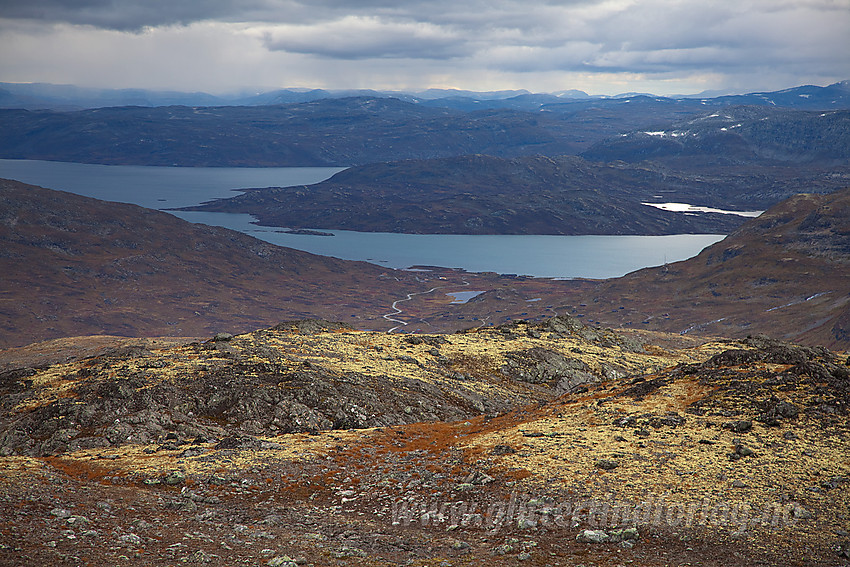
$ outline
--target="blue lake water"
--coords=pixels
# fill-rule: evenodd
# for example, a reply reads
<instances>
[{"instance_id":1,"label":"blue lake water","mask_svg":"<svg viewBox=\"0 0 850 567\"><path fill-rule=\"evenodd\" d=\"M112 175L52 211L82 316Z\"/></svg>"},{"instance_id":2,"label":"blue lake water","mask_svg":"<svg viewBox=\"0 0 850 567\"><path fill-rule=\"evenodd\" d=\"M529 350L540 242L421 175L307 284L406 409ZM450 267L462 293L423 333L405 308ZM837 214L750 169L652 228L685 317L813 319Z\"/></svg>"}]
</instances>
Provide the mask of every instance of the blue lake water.
<instances>
[{"instance_id":1,"label":"blue lake water","mask_svg":"<svg viewBox=\"0 0 850 567\"><path fill-rule=\"evenodd\" d=\"M47 188L61 190L104 200L130 203L154 209L182 207L196 205L208 200L236 196L235 189L313 184L326 179L345 168L306 167L302 168L202 168L178 167L113 166L31 160L0 160L0 178L13 179Z\"/></svg>"},{"instance_id":2,"label":"blue lake water","mask_svg":"<svg viewBox=\"0 0 850 567\"><path fill-rule=\"evenodd\" d=\"M257 226L249 215L197 212L172 212L185 220L234 229L272 243L318 254L353 260L363 260L393 268L406 268L417 265L432 265L465 269L469 271L565 278L616 278L637 269L686 259L695 255L707 246L722 239L723 235L623 236L481 235L423 235L322 230L334 233L334 237L286 234L280 228ZM193 205L215 198L233 196L236 188L306 185L327 179L342 168L194 168L96 165L28 160L0 160L0 177L106 200L132 203L151 208L167 208Z\"/></svg>"}]
</instances>

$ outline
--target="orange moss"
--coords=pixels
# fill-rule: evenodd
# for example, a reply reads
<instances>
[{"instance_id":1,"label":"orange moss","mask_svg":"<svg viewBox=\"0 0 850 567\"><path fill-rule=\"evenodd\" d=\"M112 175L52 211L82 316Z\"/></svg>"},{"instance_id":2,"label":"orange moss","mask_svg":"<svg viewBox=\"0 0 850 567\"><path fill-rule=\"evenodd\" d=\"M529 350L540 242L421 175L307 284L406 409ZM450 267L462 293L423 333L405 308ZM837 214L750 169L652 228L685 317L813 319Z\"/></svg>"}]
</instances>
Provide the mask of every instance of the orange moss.
<instances>
[{"instance_id":1,"label":"orange moss","mask_svg":"<svg viewBox=\"0 0 850 567\"><path fill-rule=\"evenodd\" d=\"M66 459L61 457L45 457L44 462L59 471L72 478L88 481L92 481L104 483L104 478L108 476L125 476L121 471L96 465L88 461Z\"/></svg>"},{"instance_id":2,"label":"orange moss","mask_svg":"<svg viewBox=\"0 0 850 567\"><path fill-rule=\"evenodd\" d=\"M503 472L503 474L506 478L517 481L525 479L533 476L533 473L525 469L514 469Z\"/></svg>"}]
</instances>

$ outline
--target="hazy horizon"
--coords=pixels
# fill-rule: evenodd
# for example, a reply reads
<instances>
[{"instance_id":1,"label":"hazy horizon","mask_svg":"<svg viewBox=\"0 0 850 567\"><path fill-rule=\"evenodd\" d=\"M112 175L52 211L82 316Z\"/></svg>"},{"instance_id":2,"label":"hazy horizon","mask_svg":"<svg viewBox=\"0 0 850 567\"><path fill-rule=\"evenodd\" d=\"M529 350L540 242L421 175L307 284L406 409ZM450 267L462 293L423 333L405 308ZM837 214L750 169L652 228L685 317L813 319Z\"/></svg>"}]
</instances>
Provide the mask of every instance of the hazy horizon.
<instances>
[{"instance_id":1,"label":"hazy horizon","mask_svg":"<svg viewBox=\"0 0 850 567\"><path fill-rule=\"evenodd\" d=\"M1 85L30 86L96 92L112 91L117 92L131 92L135 91L164 94L170 93L184 95L205 94L226 99L285 91L307 93L312 91L321 90L332 94L350 92L375 92L390 95L395 94L438 98L444 93L448 95L452 93L489 95L493 98L509 97L524 94L560 95L573 91L584 94L591 98L610 98L642 94L663 97L686 97L740 95L763 91L754 91L727 89L708 89L698 92L684 92L664 94L646 91L641 92L631 91L598 93L581 91L581 89L561 89L554 91L535 91L523 88L492 90L465 89L450 87L433 87L410 89L384 89L365 87L346 87L332 88L296 86L234 87L224 90L214 91L136 87L95 86L82 84L62 83L53 83L42 81L17 82L11 81L0 81ZM783 88L793 88L809 85L795 84ZM825 87L834 83L811 85Z\"/></svg>"},{"instance_id":2,"label":"hazy horizon","mask_svg":"<svg viewBox=\"0 0 850 567\"><path fill-rule=\"evenodd\" d=\"M219 95L241 90L266 91L287 88L342 90L420 91L432 88L485 92L524 89L538 94L574 89L601 96L640 91L662 96L698 94L706 90L733 93L772 91L808 84L826 85L850 78L850 3L846 0L758 0L713 2L650 0L548 0L484 2L346 0L204 0L136 2L132 0L0 0L0 82L65 84L81 87L211 93Z\"/></svg>"}]
</instances>

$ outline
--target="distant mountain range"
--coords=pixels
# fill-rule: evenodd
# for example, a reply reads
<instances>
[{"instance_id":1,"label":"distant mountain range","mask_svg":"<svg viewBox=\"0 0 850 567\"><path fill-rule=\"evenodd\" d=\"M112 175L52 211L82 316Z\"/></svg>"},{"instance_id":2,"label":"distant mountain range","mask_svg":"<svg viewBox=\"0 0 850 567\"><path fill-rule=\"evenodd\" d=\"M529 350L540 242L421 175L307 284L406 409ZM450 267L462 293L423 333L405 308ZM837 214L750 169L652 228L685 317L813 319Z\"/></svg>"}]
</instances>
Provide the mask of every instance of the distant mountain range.
<instances>
[{"instance_id":1,"label":"distant mountain range","mask_svg":"<svg viewBox=\"0 0 850 567\"><path fill-rule=\"evenodd\" d=\"M582 134L573 133L571 125L559 115L502 110L467 113L463 111L425 106L388 98L363 97L321 100L288 105L221 107L117 107L69 112L13 110L0 110L0 157L115 164L203 166L344 166L402 159L423 159L482 153L505 156L576 153L589 145Z\"/></svg>"},{"instance_id":2,"label":"distant mountain range","mask_svg":"<svg viewBox=\"0 0 850 567\"><path fill-rule=\"evenodd\" d=\"M243 106L298 103L331 98L370 97L394 98L410 102L469 110L487 108L509 108L529 110L565 103L584 103L598 101L632 99L642 97L682 102L695 100L705 105L765 105L805 109L826 109L847 108L850 103L850 80L824 86L807 85L776 91L726 95L677 95L662 97L646 93L623 93L615 96L589 95L583 91L571 89L550 93L532 93L526 90L472 91L453 89L430 89L423 91L386 91L367 89L326 90L322 89L280 89L262 92L216 95L200 92L161 91L141 89L102 89L44 83L0 83L0 108L46 109L67 110L116 106L164 106L175 105L198 106Z\"/></svg>"},{"instance_id":3,"label":"distant mountain range","mask_svg":"<svg viewBox=\"0 0 850 567\"><path fill-rule=\"evenodd\" d=\"M489 234L634 234L727 233L739 225L743 217L719 213L681 214L643 205L676 202L726 210L751 211L764 209L802 190L824 194L850 185L850 109L809 110L778 108L778 104L842 101L844 82L828 87L802 87L781 92L711 99L669 99L640 96L618 99L561 99L544 103L547 95L499 93L478 100L486 107L471 111L434 104L438 99L414 102L376 96L320 99L308 102L259 106L122 106L73 111L0 109L0 157L125 165L192 166L352 166L332 179L306 190L302 187L268 189L209 204L195 210L250 213L270 226L421 233ZM534 111L503 107L532 99L541 105ZM761 106L723 106L760 100ZM461 92L453 100L469 100ZM503 108L486 108L497 101Z\"/></svg>"},{"instance_id":4,"label":"distant mountain range","mask_svg":"<svg viewBox=\"0 0 850 567\"><path fill-rule=\"evenodd\" d=\"M754 106L733 106L670 124L660 124L658 128L627 132L597 143L582 153L585 158L598 161L621 161L635 162L650 160L680 165L697 161L703 164L725 165L760 161L792 163L821 162L846 163L850 156L850 110L816 111L800 111Z\"/></svg>"},{"instance_id":5,"label":"distant mountain range","mask_svg":"<svg viewBox=\"0 0 850 567\"><path fill-rule=\"evenodd\" d=\"M837 97L846 84L830 87L815 87L834 96L781 99L812 106L817 100L830 110L800 110L800 105L777 111L761 94L750 98L670 99L641 96L621 99L581 99L542 103L538 94L499 99L478 100L471 111L466 104L437 104L434 100L413 102L378 96L321 99L308 102L254 106L122 106L73 111L0 109L0 157L114 164L201 166L347 166L410 159L430 159L482 153L505 158L532 155L585 155L588 159L633 161L666 156L704 154L729 164L762 160L784 161L847 160L848 110L850 98ZM728 106L748 102L762 101L760 106ZM529 106L518 101L537 101ZM487 106L497 100L499 108Z\"/></svg>"}]
</instances>

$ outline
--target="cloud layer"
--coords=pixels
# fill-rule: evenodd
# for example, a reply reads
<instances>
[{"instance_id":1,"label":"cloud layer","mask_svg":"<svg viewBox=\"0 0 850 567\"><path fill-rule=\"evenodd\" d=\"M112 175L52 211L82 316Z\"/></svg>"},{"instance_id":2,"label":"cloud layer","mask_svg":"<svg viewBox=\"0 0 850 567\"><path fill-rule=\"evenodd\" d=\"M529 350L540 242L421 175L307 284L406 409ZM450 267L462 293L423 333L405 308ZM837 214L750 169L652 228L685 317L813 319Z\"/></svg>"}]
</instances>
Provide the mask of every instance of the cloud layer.
<instances>
[{"instance_id":1,"label":"cloud layer","mask_svg":"<svg viewBox=\"0 0 850 567\"><path fill-rule=\"evenodd\" d=\"M427 1L355 0L45 0L0 0L0 81L82 82L74 77L95 81L100 70L100 85L167 87L185 89L189 79L208 91L241 85L404 88L443 86L478 89L521 88L538 91L578 88L592 91L649 90L660 93L707 88L763 90L810 82L822 84L850 77L850 0L564 0ZM122 72L115 60L122 59L131 65ZM87 67L73 60L85 56Z\"/></svg>"}]
</instances>

